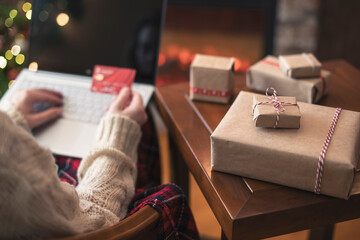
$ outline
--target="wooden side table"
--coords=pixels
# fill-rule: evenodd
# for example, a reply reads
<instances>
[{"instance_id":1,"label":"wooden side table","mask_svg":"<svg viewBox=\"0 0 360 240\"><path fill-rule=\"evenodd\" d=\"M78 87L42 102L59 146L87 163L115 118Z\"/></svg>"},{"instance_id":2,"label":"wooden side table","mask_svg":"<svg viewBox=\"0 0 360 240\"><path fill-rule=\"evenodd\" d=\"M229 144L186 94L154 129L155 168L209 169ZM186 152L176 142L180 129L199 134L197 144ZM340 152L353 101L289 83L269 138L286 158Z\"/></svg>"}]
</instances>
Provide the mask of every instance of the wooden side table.
<instances>
[{"instance_id":1,"label":"wooden side table","mask_svg":"<svg viewBox=\"0 0 360 240\"><path fill-rule=\"evenodd\" d=\"M161 114L169 130L176 173L178 184L187 191L188 177L186 167L191 172L205 197L222 228L222 238L227 239L260 239L307 229L313 229L310 239L331 239L333 227L335 223L360 217L360 194L353 196L348 200L343 200L315 194L308 192L233 175L212 171L210 167L210 135L227 111L231 104L225 105L191 101L188 97L189 87L187 82L156 88L156 100ZM360 71L348 63L342 60L335 60L323 63L323 68L332 71L332 80L329 90L329 95L322 100L319 104L334 107L341 107L349 110L360 111ZM236 94L241 90L248 90L245 84L245 74L236 78Z\"/></svg>"}]
</instances>

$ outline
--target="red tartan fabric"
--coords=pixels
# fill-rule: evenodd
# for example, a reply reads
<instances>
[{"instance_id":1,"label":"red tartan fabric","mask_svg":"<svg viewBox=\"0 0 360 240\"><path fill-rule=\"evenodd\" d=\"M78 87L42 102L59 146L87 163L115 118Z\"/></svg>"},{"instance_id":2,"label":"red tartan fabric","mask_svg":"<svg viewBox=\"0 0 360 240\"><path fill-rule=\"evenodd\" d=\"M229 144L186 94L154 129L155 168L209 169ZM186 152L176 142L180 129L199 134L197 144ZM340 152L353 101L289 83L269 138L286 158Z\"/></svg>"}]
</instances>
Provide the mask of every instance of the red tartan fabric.
<instances>
[{"instance_id":1,"label":"red tartan fabric","mask_svg":"<svg viewBox=\"0 0 360 240\"><path fill-rule=\"evenodd\" d=\"M159 185L160 181L160 165L158 148L156 134L154 130L152 119L149 116L149 120L142 128L143 134L139 145L138 154L138 173L136 185L136 194L129 208L128 217L146 205L150 205L159 212L161 217L158 226L158 239L167 239L171 240L186 239L199 239L199 235L197 229L192 213L187 202L187 198L183 193L180 187L174 184ZM60 179L69 183L75 186L78 184L76 172L81 159L61 156L56 155L55 157L58 168L58 174Z\"/></svg>"}]
</instances>

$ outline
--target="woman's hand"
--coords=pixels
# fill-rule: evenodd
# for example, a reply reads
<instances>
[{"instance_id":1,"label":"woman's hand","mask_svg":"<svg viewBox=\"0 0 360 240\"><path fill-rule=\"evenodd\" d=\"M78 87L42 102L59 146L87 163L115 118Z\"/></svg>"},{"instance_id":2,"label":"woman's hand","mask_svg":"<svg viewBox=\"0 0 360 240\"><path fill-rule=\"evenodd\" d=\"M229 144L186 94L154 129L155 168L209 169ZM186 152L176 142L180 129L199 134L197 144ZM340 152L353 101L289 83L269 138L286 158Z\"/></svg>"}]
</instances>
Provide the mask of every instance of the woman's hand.
<instances>
[{"instance_id":1,"label":"woman's hand","mask_svg":"<svg viewBox=\"0 0 360 240\"><path fill-rule=\"evenodd\" d=\"M147 115L146 113L143 105L141 96L137 93L136 92L132 92L129 88L125 87L127 88L122 88L120 92L116 97L110 107L108 112L111 113L124 115L130 118L139 124L140 126L144 124L147 120Z\"/></svg>"},{"instance_id":2,"label":"woman's hand","mask_svg":"<svg viewBox=\"0 0 360 240\"><path fill-rule=\"evenodd\" d=\"M44 89L32 89L28 90L20 90L15 93L11 101L18 109L23 115L27 121L30 128L32 129L61 116L62 114L62 107L52 107L41 112L35 112L34 107L34 103L48 102L56 106L61 106L63 103L62 98L62 94L58 92L52 90Z\"/></svg>"}]
</instances>

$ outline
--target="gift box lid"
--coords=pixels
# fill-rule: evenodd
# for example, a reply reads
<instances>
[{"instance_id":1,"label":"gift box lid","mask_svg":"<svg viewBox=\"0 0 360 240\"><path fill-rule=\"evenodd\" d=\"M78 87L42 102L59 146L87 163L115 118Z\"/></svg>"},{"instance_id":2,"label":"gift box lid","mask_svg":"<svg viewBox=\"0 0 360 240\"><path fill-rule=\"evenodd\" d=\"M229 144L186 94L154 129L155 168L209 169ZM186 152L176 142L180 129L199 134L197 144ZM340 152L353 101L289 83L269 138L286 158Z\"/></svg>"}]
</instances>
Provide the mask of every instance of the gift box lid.
<instances>
[{"instance_id":1,"label":"gift box lid","mask_svg":"<svg viewBox=\"0 0 360 240\"><path fill-rule=\"evenodd\" d=\"M303 54L285 55L280 55L279 57L280 67L285 74L289 76L296 77L310 77L314 76L315 77L320 75L321 64L313 54L309 53L301 53Z\"/></svg>"},{"instance_id":2,"label":"gift box lid","mask_svg":"<svg viewBox=\"0 0 360 240\"><path fill-rule=\"evenodd\" d=\"M196 54L196 55L191 65L192 69L193 67L210 68L220 70L225 70L232 71L233 69L234 62L234 58L215 56L206 55L200 54Z\"/></svg>"}]
</instances>

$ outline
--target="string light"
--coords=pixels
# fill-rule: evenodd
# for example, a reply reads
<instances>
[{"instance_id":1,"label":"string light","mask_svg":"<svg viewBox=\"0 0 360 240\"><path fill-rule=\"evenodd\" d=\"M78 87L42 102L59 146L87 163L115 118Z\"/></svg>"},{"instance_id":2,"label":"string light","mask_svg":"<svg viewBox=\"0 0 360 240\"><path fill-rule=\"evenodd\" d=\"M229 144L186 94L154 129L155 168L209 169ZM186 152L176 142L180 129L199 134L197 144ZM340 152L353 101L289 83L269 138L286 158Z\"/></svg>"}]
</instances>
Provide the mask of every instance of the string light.
<instances>
[{"instance_id":1,"label":"string light","mask_svg":"<svg viewBox=\"0 0 360 240\"><path fill-rule=\"evenodd\" d=\"M56 20L58 25L60 26L64 26L68 23L69 19L69 16L65 13L61 13L57 16Z\"/></svg>"},{"instance_id":2,"label":"string light","mask_svg":"<svg viewBox=\"0 0 360 240\"><path fill-rule=\"evenodd\" d=\"M37 62L31 62L28 67L28 68L30 71L34 71L34 72L38 70L38 66Z\"/></svg>"},{"instance_id":3,"label":"string light","mask_svg":"<svg viewBox=\"0 0 360 240\"><path fill-rule=\"evenodd\" d=\"M22 9L24 12L28 12L31 8L32 6L30 2L25 2L22 7Z\"/></svg>"},{"instance_id":4,"label":"string light","mask_svg":"<svg viewBox=\"0 0 360 240\"><path fill-rule=\"evenodd\" d=\"M32 14L32 10L28 10L30 11L26 12L26 18L29 20L31 20Z\"/></svg>"},{"instance_id":5,"label":"string light","mask_svg":"<svg viewBox=\"0 0 360 240\"><path fill-rule=\"evenodd\" d=\"M15 56L19 54L21 50L21 47L18 45L14 45L11 50L12 54Z\"/></svg>"},{"instance_id":6,"label":"string light","mask_svg":"<svg viewBox=\"0 0 360 240\"><path fill-rule=\"evenodd\" d=\"M16 80L10 80L8 84L9 89L13 84L15 81Z\"/></svg>"},{"instance_id":7,"label":"string light","mask_svg":"<svg viewBox=\"0 0 360 240\"><path fill-rule=\"evenodd\" d=\"M12 18L8 18L4 21L6 22L4 23L6 27L10 28L11 27L13 23L13 19Z\"/></svg>"},{"instance_id":8,"label":"string light","mask_svg":"<svg viewBox=\"0 0 360 240\"><path fill-rule=\"evenodd\" d=\"M44 10L40 12L39 16L39 20L43 22L46 21L49 15L48 11Z\"/></svg>"},{"instance_id":9,"label":"string light","mask_svg":"<svg viewBox=\"0 0 360 240\"><path fill-rule=\"evenodd\" d=\"M0 68L3 69L5 68L7 64L7 60L2 56L0 56Z\"/></svg>"},{"instance_id":10,"label":"string light","mask_svg":"<svg viewBox=\"0 0 360 240\"><path fill-rule=\"evenodd\" d=\"M20 55L17 55L15 59L16 63L20 65L24 63L25 59L25 56L22 54L18 54Z\"/></svg>"},{"instance_id":11,"label":"string light","mask_svg":"<svg viewBox=\"0 0 360 240\"><path fill-rule=\"evenodd\" d=\"M23 34L19 33L18 32L15 36L15 43L19 44L20 46L25 39L25 36Z\"/></svg>"},{"instance_id":12,"label":"string light","mask_svg":"<svg viewBox=\"0 0 360 240\"><path fill-rule=\"evenodd\" d=\"M12 9L9 13L10 18L15 18L16 17L18 12L17 11L16 9Z\"/></svg>"},{"instance_id":13,"label":"string light","mask_svg":"<svg viewBox=\"0 0 360 240\"><path fill-rule=\"evenodd\" d=\"M13 58L13 54L12 54L11 50L7 50L5 53L5 57L7 60L11 60Z\"/></svg>"}]
</instances>

